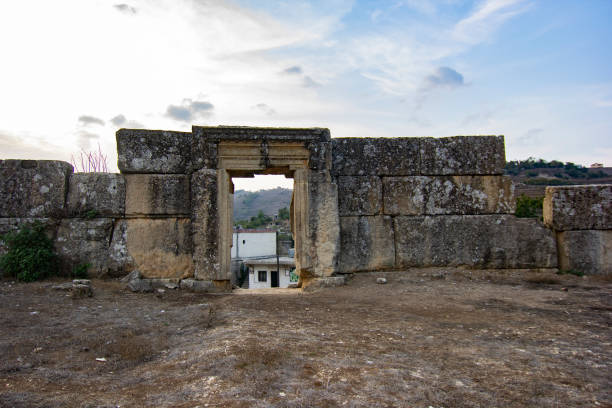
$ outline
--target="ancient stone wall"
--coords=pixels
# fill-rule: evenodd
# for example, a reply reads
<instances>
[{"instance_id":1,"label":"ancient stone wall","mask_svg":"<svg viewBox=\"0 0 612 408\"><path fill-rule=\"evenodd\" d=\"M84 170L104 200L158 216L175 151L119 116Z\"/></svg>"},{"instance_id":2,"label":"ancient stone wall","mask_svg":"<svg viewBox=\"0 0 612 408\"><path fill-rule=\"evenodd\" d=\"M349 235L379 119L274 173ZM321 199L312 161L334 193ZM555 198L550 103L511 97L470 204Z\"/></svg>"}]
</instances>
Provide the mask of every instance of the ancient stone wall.
<instances>
[{"instance_id":1,"label":"ancient stone wall","mask_svg":"<svg viewBox=\"0 0 612 408\"><path fill-rule=\"evenodd\" d=\"M189 282L185 286L227 289L229 284L229 253L233 188L230 177L257 174L283 174L294 179L294 200L291 210L302 282L342 273L422 267L463 266L473 268L557 268L579 268L592 273L610 273L610 188L554 188L547 192L546 226L536 219L515 218L514 188L510 180L502 175L505 159L503 136L431 138L331 138L328 129L293 129L225 127L194 127L192 132L123 129L117 132L118 163L121 174L95 173L75 173L68 163L54 161L0 160L0 233L15 229L24 222L42 221L55 241L65 273L81 263L90 263L92 276L116 276L139 270L141 277Z\"/></svg>"},{"instance_id":2,"label":"ancient stone wall","mask_svg":"<svg viewBox=\"0 0 612 408\"><path fill-rule=\"evenodd\" d=\"M89 272L92 276L122 276L131 269L132 259L128 252L125 216L125 180L123 175L104 173L74 173L71 165L62 161L2 160L0 164L0 234L15 230L22 224L30 224L37 221L43 223L49 236L54 239L57 252L60 256L62 271L68 274L78 265L87 263L91 264Z\"/></svg>"},{"instance_id":3,"label":"ancient stone wall","mask_svg":"<svg viewBox=\"0 0 612 408\"><path fill-rule=\"evenodd\" d=\"M556 231L559 259L559 269L564 270L571 270L588 274L612 274L612 185L583 185L573 186L547 187L544 202L544 222Z\"/></svg>"},{"instance_id":4,"label":"ancient stone wall","mask_svg":"<svg viewBox=\"0 0 612 408\"><path fill-rule=\"evenodd\" d=\"M557 264L556 248L553 233L535 220L514 218L513 214L515 209L514 188L509 178L502 176L505 160L504 141L502 136L460 137L444 138L397 138L393 139L371 138L346 138L332 139L332 172L338 184L341 240L338 267L338 272L351 272L371 270L399 269L411 267L460 266L479 268L555 268Z\"/></svg>"}]
</instances>

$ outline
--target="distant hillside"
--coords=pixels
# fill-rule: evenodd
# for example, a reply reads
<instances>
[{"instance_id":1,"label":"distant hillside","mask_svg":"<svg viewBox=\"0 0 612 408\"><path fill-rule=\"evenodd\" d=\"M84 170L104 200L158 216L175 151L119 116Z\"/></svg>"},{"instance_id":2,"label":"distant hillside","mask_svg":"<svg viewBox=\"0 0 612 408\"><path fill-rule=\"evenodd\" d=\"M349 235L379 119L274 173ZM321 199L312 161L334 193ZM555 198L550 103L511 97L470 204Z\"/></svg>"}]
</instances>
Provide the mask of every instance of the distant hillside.
<instances>
[{"instance_id":1,"label":"distant hillside","mask_svg":"<svg viewBox=\"0 0 612 408\"><path fill-rule=\"evenodd\" d=\"M289 208L291 202L292 190L279 187L278 188L253 192L242 190L236 190L234 194L234 220L244 220L256 215L261 210L264 214L272 217L277 214L279 209L286 207Z\"/></svg>"},{"instance_id":2,"label":"distant hillside","mask_svg":"<svg viewBox=\"0 0 612 408\"><path fill-rule=\"evenodd\" d=\"M511 177L516 186L515 193L517 197L524 194L530 197L543 197L546 186L565 185L596 184L612 184L612 168L608 167L602 168L589 168L569 162L565 163L555 160L548 162L541 159L538 160L532 158L522 161L511 161L506 163L505 170L505 174Z\"/></svg>"}]
</instances>

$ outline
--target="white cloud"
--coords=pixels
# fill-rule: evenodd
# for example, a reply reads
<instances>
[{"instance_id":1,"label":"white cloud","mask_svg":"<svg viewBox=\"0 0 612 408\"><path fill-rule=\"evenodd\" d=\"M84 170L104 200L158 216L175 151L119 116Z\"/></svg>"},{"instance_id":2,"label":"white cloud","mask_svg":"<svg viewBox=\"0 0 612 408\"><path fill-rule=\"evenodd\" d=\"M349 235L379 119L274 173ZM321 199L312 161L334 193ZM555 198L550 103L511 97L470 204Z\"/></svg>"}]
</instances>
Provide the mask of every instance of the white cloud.
<instances>
[{"instance_id":1,"label":"white cloud","mask_svg":"<svg viewBox=\"0 0 612 408\"><path fill-rule=\"evenodd\" d=\"M489 36L507 20L515 16L520 13L525 12L529 6L524 4L526 0L486 0L478 7L474 13L458 22L452 30L452 34L453 38L461 42L469 44L475 44L489 40Z\"/></svg>"}]
</instances>

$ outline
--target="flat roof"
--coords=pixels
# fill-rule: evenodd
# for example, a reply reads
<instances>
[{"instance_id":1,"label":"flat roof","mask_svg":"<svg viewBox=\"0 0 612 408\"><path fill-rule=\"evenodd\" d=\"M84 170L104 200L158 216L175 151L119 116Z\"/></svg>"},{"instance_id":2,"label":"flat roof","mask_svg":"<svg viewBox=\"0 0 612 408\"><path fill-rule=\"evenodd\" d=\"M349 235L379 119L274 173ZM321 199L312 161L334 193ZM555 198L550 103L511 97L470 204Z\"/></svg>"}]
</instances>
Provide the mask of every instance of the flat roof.
<instances>
[{"instance_id":1,"label":"flat roof","mask_svg":"<svg viewBox=\"0 0 612 408\"><path fill-rule=\"evenodd\" d=\"M244 263L247 265L277 265L277 257L270 257L268 258L258 259L246 260ZM295 266L295 258L284 257L279 257L279 264Z\"/></svg>"}]
</instances>

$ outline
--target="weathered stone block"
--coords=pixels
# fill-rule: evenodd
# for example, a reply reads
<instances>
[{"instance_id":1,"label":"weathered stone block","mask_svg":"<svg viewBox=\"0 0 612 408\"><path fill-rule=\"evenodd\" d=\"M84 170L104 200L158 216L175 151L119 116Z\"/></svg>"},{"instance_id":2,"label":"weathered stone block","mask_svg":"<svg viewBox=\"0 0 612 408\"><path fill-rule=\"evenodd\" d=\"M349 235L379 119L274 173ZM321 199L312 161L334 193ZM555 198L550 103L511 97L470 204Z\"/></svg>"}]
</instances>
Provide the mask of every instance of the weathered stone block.
<instances>
[{"instance_id":1,"label":"weathered stone block","mask_svg":"<svg viewBox=\"0 0 612 408\"><path fill-rule=\"evenodd\" d=\"M395 264L394 231L392 218L387 216L361 216L359 217L340 217L340 238L341 242L338 266L338 272L342 273L362 271L369 271L389 269L393 268Z\"/></svg>"},{"instance_id":2,"label":"weathered stone block","mask_svg":"<svg viewBox=\"0 0 612 408\"><path fill-rule=\"evenodd\" d=\"M126 195L125 212L127 216L140 215L186 215L190 214L190 194L189 177L185 175L173 175L130 174L125 175L126 183Z\"/></svg>"},{"instance_id":3,"label":"weathered stone block","mask_svg":"<svg viewBox=\"0 0 612 408\"><path fill-rule=\"evenodd\" d=\"M218 190L217 181L217 170L203 169L192 174L191 179L191 183L192 195L191 193L193 242L194 247L193 258L195 273L195 278L199 280L210 280L223 279L220 266L218 242L219 227L219 223L217 203L217 194Z\"/></svg>"},{"instance_id":4,"label":"weathered stone block","mask_svg":"<svg viewBox=\"0 0 612 408\"><path fill-rule=\"evenodd\" d=\"M589 274L612 274L612 230L577 230L575 231L567 231L558 233L557 238L559 254L560 270L573 270Z\"/></svg>"},{"instance_id":5,"label":"weathered stone block","mask_svg":"<svg viewBox=\"0 0 612 408\"><path fill-rule=\"evenodd\" d=\"M547 187L544 202L543 214L545 223L558 231L579 230L601 230L612 229L612 185L581 185L579 186L563 186Z\"/></svg>"},{"instance_id":6,"label":"weathered stone block","mask_svg":"<svg viewBox=\"0 0 612 408\"><path fill-rule=\"evenodd\" d=\"M505 164L504 136L457 136L442 138L422 138L420 142L420 169L422 175L502 175Z\"/></svg>"},{"instance_id":7,"label":"weathered stone block","mask_svg":"<svg viewBox=\"0 0 612 408\"><path fill-rule=\"evenodd\" d=\"M193 172L202 169L217 169L218 159L218 141L202 136L193 135L191 149L192 153L191 172Z\"/></svg>"},{"instance_id":8,"label":"weathered stone block","mask_svg":"<svg viewBox=\"0 0 612 408\"><path fill-rule=\"evenodd\" d=\"M346 276L330 276L326 277L313 279L304 283L303 288L306 291L312 291L317 289L324 288L338 287L346 285Z\"/></svg>"},{"instance_id":9,"label":"weathered stone block","mask_svg":"<svg viewBox=\"0 0 612 408\"><path fill-rule=\"evenodd\" d=\"M191 153L191 143L192 137L191 133L170 131L135 129L119 129L116 134L118 155L118 167L122 173L186 173L190 167Z\"/></svg>"},{"instance_id":10,"label":"weathered stone block","mask_svg":"<svg viewBox=\"0 0 612 408\"><path fill-rule=\"evenodd\" d=\"M37 160L0 160L0 217L52 217L61 218L65 212L65 200L69 176L73 171L73 167L68 163L60 161Z\"/></svg>"},{"instance_id":11,"label":"weathered stone block","mask_svg":"<svg viewBox=\"0 0 612 408\"><path fill-rule=\"evenodd\" d=\"M120 174L106 173L77 173L70 176L67 203L68 211L71 216L109 217L110 216L122 217L125 212L125 199L126 189L124 176Z\"/></svg>"},{"instance_id":12,"label":"weathered stone block","mask_svg":"<svg viewBox=\"0 0 612 408\"><path fill-rule=\"evenodd\" d=\"M411 176L409 177L383 177L384 213L390 215L428 215L451 214L494 214L515 213L514 186L509 178L502 176Z\"/></svg>"},{"instance_id":13,"label":"weathered stone block","mask_svg":"<svg viewBox=\"0 0 612 408\"><path fill-rule=\"evenodd\" d=\"M216 287L212 281L206 281L191 279L184 279L180 281L180 288L185 290L189 290L195 292L216 292Z\"/></svg>"},{"instance_id":14,"label":"weathered stone block","mask_svg":"<svg viewBox=\"0 0 612 408\"><path fill-rule=\"evenodd\" d=\"M419 138L333 138L332 143L332 173L336 175L368 175L389 176L418 175L420 170L419 163Z\"/></svg>"},{"instance_id":15,"label":"weathered stone block","mask_svg":"<svg viewBox=\"0 0 612 408\"><path fill-rule=\"evenodd\" d=\"M330 276L335 272L340 244L340 230L338 210L338 186L333 181L329 173L325 171L308 171L308 226L301 226L308 231L308 240L302 249L307 249L311 270L307 271L302 270L302 277L311 274L315 276ZM304 199L299 193L299 183L296 179L294 194L294 200Z\"/></svg>"},{"instance_id":16,"label":"weathered stone block","mask_svg":"<svg viewBox=\"0 0 612 408\"><path fill-rule=\"evenodd\" d=\"M139 270L144 278L184 278L193 276L194 268L192 259L193 249L191 233L191 223L189 219L177 218L166 218L162 219L127 219L127 247L129 255L133 258L135 268Z\"/></svg>"},{"instance_id":17,"label":"weathered stone block","mask_svg":"<svg viewBox=\"0 0 612 408\"><path fill-rule=\"evenodd\" d=\"M87 263L91 265L87 272L93 277L112 276L122 276L133 262L127 253L125 238L125 228L122 221L118 221L116 225L114 220L109 218L100 218L91 220L77 219L65 219L60 223L55 244L56 250L60 258L63 273L68 274L78 265Z\"/></svg>"},{"instance_id":18,"label":"weathered stone block","mask_svg":"<svg viewBox=\"0 0 612 408\"><path fill-rule=\"evenodd\" d=\"M380 177L372 176L340 176L337 178L338 190L338 208L340 216L367 215L376 215L381 212L382 204L382 183Z\"/></svg>"},{"instance_id":19,"label":"weathered stone block","mask_svg":"<svg viewBox=\"0 0 612 408\"><path fill-rule=\"evenodd\" d=\"M423 216L409 217L401 216L395 217L396 254L399 267L416 267L461 266L483 268L555 268L557 264L556 244L553 232L540 224L536 219L522 219L509 215L451 215L449 216Z\"/></svg>"},{"instance_id":20,"label":"weathered stone block","mask_svg":"<svg viewBox=\"0 0 612 408\"><path fill-rule=\"evenodd\" d=\"M206 127L192 126L194 140L193 159L193 167L195 171L201 168L216 168L216 144L222 141L263 141L272 143L279 142L302 142L310 152L308 165L311 170L327 170L331 164L331 158L330 133L328 128L283 128L261 127L225 126Z\"/></svg>"}]
</instances>

